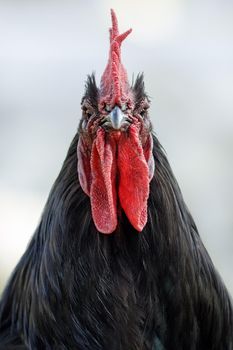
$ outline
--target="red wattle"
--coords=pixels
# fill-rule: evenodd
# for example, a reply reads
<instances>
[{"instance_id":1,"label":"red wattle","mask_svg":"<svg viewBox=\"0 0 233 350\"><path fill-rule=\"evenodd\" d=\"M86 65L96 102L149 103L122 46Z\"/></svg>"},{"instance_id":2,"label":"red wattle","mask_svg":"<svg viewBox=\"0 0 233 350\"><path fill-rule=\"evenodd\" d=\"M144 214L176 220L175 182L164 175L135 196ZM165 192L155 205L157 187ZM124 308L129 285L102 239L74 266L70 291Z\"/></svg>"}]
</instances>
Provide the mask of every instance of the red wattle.
<instances>
[{"instance_id":1,"label":"red wattle","mask_svg":"<svg viewBox=\"0 0 233 350\"><path fill-rule=\"evenodd\" d=\"M138 231L142 231L147 221L147 202L149 195L149 171L147 162L145 158L144 153L139 136L139 131L137 125L130 125L128 134L123 134L119 141L118 148L118 156L119 186L119 197L121 206L133 227Z\"/></svg>"},{"instance_id":2,"label":"red wattle","mask_svg":"<svg viewBox=\"0 0 233 350\"><path fill-rule=\"evenodd\" d=\"M129 128L127 133L106 133L103 129L99 129L91 148L88 140L80 136L78 144L78 171L80 184L86 194L90 196L92 215L95 225L100 232L107 234L114 232L117 226L117 197L118 195L120 205L133 227L138 231L142 231L147 221L147 202L149 195L149 184L154 172L154 160L152 154L152 137L148 134L148 138L142 147L141 141L139 135L139 128L136 124L132 124ZM116 181L116 175L119 179L118 184Z\"/></svg>"},{"instance_id":3,"label":"red wattle","mask_svg":"<svg viewBox=\"0 0 233 350\"><path fill-rule=\"evenodd\" d=\"M116 173L116 146L114 140L109 138L106 140L107 135L105 133L103 129L99 129L96 138L93 143L90 162L91 166L92 180L90 191L90 197L93 220L98 230L103 233L107 234L111 233L116 229L117 223L117 210L116 187L115 179Z\"/></svg>"}]
</instances>

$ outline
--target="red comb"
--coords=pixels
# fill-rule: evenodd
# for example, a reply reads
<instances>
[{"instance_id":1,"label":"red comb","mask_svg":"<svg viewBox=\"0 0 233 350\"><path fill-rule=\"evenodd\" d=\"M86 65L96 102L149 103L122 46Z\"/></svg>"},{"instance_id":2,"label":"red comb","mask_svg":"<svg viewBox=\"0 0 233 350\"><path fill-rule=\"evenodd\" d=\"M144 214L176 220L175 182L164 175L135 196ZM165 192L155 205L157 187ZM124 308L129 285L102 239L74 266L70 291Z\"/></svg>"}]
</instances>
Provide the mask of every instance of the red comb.
<instances>
[{"instance_id":1,"label":"red comb","mask_svg":"<svg viewBox=\"0 0 233 350\"><path fill-rule=\"evenodd\" d=\"M101 78L100 91L101 98L100 105L107 104L113 105L127 102L129 98L129 85L126 71L121 62L121 45L125 38L131 33L132 29L128 30L122 34L119 34L117 18L115 12L111 9L112 28L110 28L110 49L108 63L106 68Z\"/></svg>"}]
</instances>

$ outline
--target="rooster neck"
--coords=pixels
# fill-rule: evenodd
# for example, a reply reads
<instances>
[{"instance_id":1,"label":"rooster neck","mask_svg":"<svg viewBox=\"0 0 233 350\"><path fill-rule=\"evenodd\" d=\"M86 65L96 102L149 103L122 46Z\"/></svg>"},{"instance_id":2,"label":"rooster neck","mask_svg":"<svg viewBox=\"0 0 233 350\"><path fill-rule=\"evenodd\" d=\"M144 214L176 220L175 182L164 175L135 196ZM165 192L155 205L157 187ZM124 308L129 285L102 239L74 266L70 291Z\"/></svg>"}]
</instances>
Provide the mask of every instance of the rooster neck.
<instances>
[{"instance_id":1,"label":"rooster neck","mask_svg":"<svg viewBox=\"0 0 233 350\"><path fill-rule=\"evenodd\" d=\"M4 325L19 334L30 349L57 349L64 343L64 349L138 349L149 350L154 346L166 349L228 349L227 344L232 341L232 332L233 318L229 298L223 285L217 278L213 265L200 240L194 223L185 205L168 163L155 136L153 155L157 165L155 174L150 185L150 194L148 202L148 221L141 234L137 234L123 212L117 230L111 235L104 235L98 232L93 222L89 197L82 190L78 181L76 170L77 163L76 150L79 135L77 134L72 143L62 169L52 189L39 226L27 250L16 269L4 295L0 311L0 318L4 319ZM216 306L212 310L213 315L208 324L203 318L203 314L208 314L211 303ZM228 311L224 317L218 315L224 308Z\"/></svg>"}]
</instances>

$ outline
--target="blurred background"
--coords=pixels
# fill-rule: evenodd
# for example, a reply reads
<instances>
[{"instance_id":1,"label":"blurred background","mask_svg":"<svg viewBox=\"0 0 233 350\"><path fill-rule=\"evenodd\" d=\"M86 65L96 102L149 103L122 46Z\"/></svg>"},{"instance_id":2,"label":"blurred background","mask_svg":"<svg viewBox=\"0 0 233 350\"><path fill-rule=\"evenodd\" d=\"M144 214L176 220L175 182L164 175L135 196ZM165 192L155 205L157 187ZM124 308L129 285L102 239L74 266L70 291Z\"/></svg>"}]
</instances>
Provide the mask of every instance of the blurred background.
<instances>
[{"instance_id":1,"label":"blurred background","mask_svg":"<svg viewBox=\"0 0 233 350\"><path fill-rule=\"evenodd\" d=\"M130 78L139 72L144 72L147 91L151 98L151 116L156 133L165 149L184 196L185 200L193 215L203 240L216 266L233 295L233 181L233 2L229 0L126 0L72 1L30 0L0 1L0 291L23 252L37 224L50 189L58 173L78 124L80 116L80 103L87 74L95 72L98 82L106 64L108 52L108 29L110 25L110 7L114 8L118 16L121 31L133 27L133 32L124 43L122 50L123 62Z\"/></svg>"}]
</instances>

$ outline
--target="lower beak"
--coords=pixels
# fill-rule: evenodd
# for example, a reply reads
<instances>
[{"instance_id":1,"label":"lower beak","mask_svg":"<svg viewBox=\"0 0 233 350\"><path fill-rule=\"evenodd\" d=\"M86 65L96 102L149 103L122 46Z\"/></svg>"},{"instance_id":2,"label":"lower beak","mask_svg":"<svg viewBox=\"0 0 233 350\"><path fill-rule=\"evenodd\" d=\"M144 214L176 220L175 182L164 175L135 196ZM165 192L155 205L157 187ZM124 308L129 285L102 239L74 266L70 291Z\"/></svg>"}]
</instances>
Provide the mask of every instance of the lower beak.
<instances>
[{"instance_id":1,"label":"lower beak","mask_svg":"<svg viewBox=\"0 0 233 350\"><path fill-rule=\"evenodd\" d=\"M114 129L119 130L121 127L123 120L124 122L125 117L123 113L119 107L117 106L116 105L109 115L112 126Z\"/></svg>"}]
</instances>

